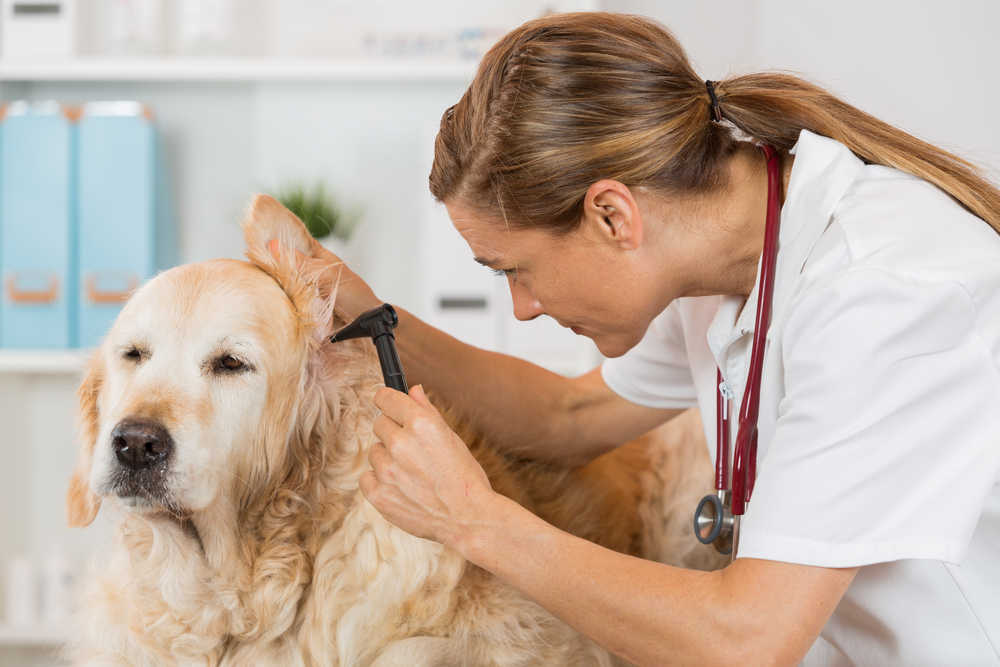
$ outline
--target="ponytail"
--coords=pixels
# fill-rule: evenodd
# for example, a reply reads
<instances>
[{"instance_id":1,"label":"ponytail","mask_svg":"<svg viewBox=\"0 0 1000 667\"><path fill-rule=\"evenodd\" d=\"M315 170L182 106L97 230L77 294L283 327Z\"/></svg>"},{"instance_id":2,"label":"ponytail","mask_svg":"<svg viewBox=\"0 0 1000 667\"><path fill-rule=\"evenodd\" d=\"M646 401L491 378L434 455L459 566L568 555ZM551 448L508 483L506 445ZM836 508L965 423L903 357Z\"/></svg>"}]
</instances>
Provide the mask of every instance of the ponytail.
<instances>
[{"instance_id":1,"label":"ponytail","mask_svg":"<svg viewBox=\"0 0 1000 667\"><path fill-rule=\"evenodd\" d=\"M948 194L961 205L1000 232L1000 191L982 176L973 164L962 158L925 142L842 101L823 89L792 75L781 73L761 73L737 77L714 84L723 116L743 132L785 150L793 146L802 128L842 143L867 163L892 167L926 180Z\"/></svg>"}]
</instances>

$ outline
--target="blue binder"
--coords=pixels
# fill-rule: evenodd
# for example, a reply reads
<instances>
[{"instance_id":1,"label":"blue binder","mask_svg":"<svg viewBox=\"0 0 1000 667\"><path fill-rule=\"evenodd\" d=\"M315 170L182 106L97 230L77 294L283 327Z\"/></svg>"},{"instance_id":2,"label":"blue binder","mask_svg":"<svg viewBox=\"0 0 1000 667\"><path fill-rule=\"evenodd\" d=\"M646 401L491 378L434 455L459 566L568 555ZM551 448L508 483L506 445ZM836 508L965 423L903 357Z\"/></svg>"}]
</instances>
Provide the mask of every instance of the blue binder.
<instances>
[{"instance_id":1,"label":"blue binder","mask_svg":"<svg viewBox=\"0 0 1000 667\"><path fill-rule=\"evenodd\" d=\"M75 287L72 205L74 128L64 109L55 102L30 103L16 102L9 105L0 124L0 272L2 276L2 298L0 302L0 346L11 348L55 348L71 346L75 343L71 326Z\"/></svg>"},{"instance_id":2,"label":"blue binder","mask_svg":"<svg viewBox=\"0 0 1000 667\"><path fill-rule=\"evenodd\" d=\"M131 292L151 276L161 263L157 261L158 183L156 137L150 114L141 104L134 102L97 102L83 105L78 126L78 158L77 162L79 271L78 340L81 347L95 346L108 330Z\"/></svg>"}]
</instances>

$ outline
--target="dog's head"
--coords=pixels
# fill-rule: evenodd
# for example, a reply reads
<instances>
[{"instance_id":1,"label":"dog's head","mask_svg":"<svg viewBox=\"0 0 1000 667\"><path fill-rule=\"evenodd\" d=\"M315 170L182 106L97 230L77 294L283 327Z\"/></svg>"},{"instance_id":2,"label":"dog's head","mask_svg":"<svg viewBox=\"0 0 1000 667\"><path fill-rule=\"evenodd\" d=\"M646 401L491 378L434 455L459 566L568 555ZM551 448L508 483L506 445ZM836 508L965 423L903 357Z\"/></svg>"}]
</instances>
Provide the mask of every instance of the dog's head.
<instances>
[{"instance_id":1,"label":"dog's head","mask_svg":"<svg viewBox=\"0 0 1000 667\"><path fill-rule=\"evenodd\" d=\"M300 221L272 197L256 196L243 223L250 262L218 260L176 267L156 276L130 298L93 357L79 392L81 451L68 494L68 512L71 525L88 525L96 516L102 498L116 497L131 511L189 516L223 502L234 508L245 507L255 495L271 494L282 484L303 483L324 453L317 441L336 418L336 405L319 386L330 375L321 359L324 340L337 325L332 316L332 299L320 297L315 276L303 275L290 248L312 257L321 252ZM267 245L276 239L284 251L275 259ZM345 344L339 354L358 356Z\"/></svg>"}]
</instances>

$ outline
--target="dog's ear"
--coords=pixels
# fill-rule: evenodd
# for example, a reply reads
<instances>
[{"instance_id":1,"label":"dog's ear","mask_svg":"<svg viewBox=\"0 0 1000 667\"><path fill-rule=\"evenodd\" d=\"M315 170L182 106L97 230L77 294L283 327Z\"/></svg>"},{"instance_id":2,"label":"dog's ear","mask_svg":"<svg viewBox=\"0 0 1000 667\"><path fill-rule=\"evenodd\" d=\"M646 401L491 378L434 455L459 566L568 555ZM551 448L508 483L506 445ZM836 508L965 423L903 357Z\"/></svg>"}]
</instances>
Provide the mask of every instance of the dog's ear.
<instances>
[{"instance_id":1,"label":"dog's ear","mask_svg":"<svg viewBox=\"0 0 1000 667\"><path fill-rule=\"evenodd\" d=\"M268 243L276 239L284 250L295 250L309 257L316 256L319 244L311 235L299 218L277 200L267 194L256 194L251 200L243 221L243 229L249 259L255 263L269 256Z\"/></svg>"},{"instance_id":2,"label":"dog's ear","mask_svg":"<svg viewBox=\"0 0 1000 667\"><path fill-rule=\"evenodd\" d=\"M67 497L67 512L69 526L80 527L89 525L97 515L101 502L100 498L90 489L89 481L94 451L99 428L99 414L98 399L104 380L103 362L101 356L101 351L97 350L91 358L87 373L77 392L79 403L78 424L80 447L77 465L71 477Z\"/></svg>"},{"instance_id":3,"label":"dog's ear","mask_svg":"<svg viewBox=\"0 0 1000 667\"><path fill-rule=\"evenodd\" d=\"M265 194L256 194L250 202L242 224L247 248L246 255L251 262L274 278L290 298L300 315L313 316L315 322L329 322L332 318L332 304L324 303L331 290L329 283L341 262L313 238L299 218L274 198ZM303 262L296 252L312 261Z\"/></svg>"}]
</instances>

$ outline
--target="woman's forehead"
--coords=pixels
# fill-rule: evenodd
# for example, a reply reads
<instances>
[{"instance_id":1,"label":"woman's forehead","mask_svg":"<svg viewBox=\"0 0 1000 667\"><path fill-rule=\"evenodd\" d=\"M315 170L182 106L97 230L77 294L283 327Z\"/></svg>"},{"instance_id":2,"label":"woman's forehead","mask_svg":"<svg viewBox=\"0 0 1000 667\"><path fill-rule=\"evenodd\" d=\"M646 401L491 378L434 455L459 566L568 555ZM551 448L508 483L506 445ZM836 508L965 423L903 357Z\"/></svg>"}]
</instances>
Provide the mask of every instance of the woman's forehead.
<instances>
[{"instance_id":1,"label":"woman's forehead","mask_svg":"<svg viewBox=\"0 0 1000 667\"><path fill-rule=\"evenodd\" d=\"M488 214L459 202L447 202L446 206L453 225L469 245L479 263L492 266L504 263L511 254L544 247L554 239L545 230L520 227L511 225L501 217Z\"/></svg>"},{"instance_id":2,"label":"woman's forehead","mask_svg":"<svg viewBox=\"0 0 1000 667\"><path fill-rule=\"evenodd\" d=\"M451 200L444 203L449 215L454 226L464 235L467 230L471 233L488 232L497 227L504 228L505 222L502 217L489 214L478 208L470 206L459 200Z\"/></svg>"}]
</instances>

